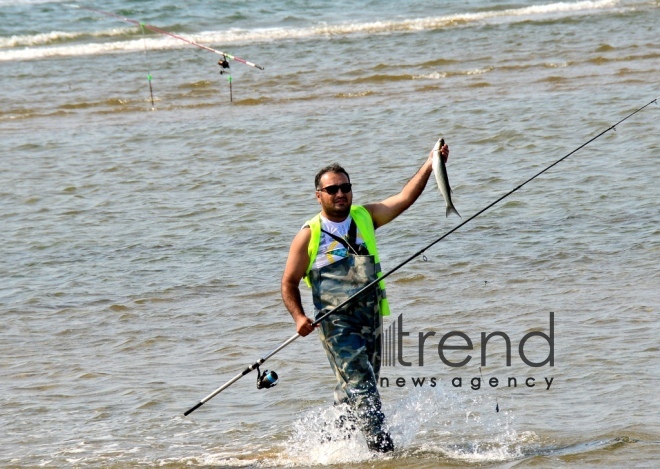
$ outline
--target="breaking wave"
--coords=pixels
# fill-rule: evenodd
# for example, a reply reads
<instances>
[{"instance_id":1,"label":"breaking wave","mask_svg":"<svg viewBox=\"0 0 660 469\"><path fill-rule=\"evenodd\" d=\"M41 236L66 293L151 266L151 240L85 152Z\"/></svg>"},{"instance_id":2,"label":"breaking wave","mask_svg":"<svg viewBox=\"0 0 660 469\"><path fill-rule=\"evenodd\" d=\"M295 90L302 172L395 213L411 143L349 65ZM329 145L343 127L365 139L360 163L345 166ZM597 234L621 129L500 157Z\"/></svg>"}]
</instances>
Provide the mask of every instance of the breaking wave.
<instances>
[{"instance_id":1,"label":"breaking wave","mask_svg":"<svg viewBox=\"0 0 660 469\"><path fill-rule=\"evenodd\" d=\"M121 28L114 28L109 30L91 33L53 31L48 33L42 33L34 35L25 35L0 38L0 48L5 49L15 47L28 47L50 45L66 42L71 42L76 40L94 38L108 38L126 36L130 36L137 29L133 27L125 27Z\"/></svg>"},{"instance_id":2,"label":"breaking wave","mask_svg":"<svg viewBox=\"0 0 660 469\"><path fill-rule=\"evenodd\" d=\"M203 44L242 44L290 40L302 40L340 36L391 34L434 30L455 27L465 27L492 22L511 23L577 14L584 15L595 11L615 8L619 6L620 0L598 0L596 1L562 2L511 9L484 11L414 19L332 24L318 24L314 26L299 28L265 28L250 30L234 28L226 31L209 31L186 35L188 39ZM0 39L0 48L8 49L0 51L0 61L37 59L58 56L72 56L141 51L145 47L142 38L122 41L68 45L52 45L61 42L70 42L91 37L97 40L121 36L138 36L130 33L137 28L125 27L95 33L53 32L27 36L16 36ZM150 37L145 40L149 49L166 49L190 47L183 42L169 37Z\"/></svg>"}]
</instances>

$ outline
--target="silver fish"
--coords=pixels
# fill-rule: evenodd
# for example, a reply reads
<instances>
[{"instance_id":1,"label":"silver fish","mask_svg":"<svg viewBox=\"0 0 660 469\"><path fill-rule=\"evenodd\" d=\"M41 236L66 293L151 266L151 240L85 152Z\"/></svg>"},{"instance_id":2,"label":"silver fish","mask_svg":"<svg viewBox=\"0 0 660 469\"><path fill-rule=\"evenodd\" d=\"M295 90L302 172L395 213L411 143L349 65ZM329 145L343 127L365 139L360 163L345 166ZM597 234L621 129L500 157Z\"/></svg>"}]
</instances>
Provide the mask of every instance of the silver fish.
<instances>
[{"instance_id":1,"label":"silver fish","mask_svg":"<svg viewBox=\"0 0 660 469\"><path fill-rule=\"evenodd\" d=\"M454 206L451 199L451 188L449 184L446 167L440 152L442 147L444 146L444 139L440 138L433 148L432 165L433 170L439 189L445 200L446 204L446 216L448 217L452 212L462 218Z\"/></svg>"}]
</instances>

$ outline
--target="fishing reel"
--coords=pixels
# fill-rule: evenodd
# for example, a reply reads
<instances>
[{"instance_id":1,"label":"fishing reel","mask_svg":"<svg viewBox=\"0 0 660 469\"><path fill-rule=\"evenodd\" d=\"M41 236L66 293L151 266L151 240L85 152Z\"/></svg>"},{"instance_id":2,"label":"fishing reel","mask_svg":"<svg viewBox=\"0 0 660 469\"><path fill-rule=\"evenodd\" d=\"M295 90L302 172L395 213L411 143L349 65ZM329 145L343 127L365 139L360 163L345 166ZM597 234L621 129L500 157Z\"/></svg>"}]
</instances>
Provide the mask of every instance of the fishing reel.
<instances>
[{"instance_id":1,"label":"fishing reel","mask_svg":"<svg viewBox=\"0 0 660 469\"><path fill-rule=\"evenodd\" d=\"M278 377L277 373L273 371L265 370L262 374L257 366L257 389L261 389L263 388L267 389L276 386L278 382Z\"/></svg>"},{"instance_id":2,"label":"fishing reel","mask_svg":"<svg viewBox=\"0 0 660 469\"><path fill-rule=\"evenodd\" d=\"M223 55L222 59L218 60L218 64L221 68L220 73L221 75L225 73L230 73L229 69L230 65L228 61L226 56Z\"/></svg>"}]
</instances>

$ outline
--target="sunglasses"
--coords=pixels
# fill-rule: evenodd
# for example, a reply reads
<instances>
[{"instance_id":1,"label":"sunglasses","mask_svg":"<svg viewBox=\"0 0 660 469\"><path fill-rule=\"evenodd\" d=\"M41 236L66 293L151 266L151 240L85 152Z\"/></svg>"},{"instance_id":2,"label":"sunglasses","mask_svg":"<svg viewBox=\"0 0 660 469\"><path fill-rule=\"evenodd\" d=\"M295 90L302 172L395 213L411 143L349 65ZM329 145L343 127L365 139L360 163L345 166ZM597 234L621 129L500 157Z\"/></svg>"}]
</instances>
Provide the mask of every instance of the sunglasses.
<instances>
[{"instance_id":1,"label":"sunglasses","mask_svg":"<svg viewBox=\"0 0 660 469\"><path fill-rule=\"evenodd\" d=\"M338 193L339 189L340 190L345 194L350 193L352 189L352 184L350 183L343 183L345 184L337 185L333 185L327 186L323 188L317 189L318 190L324 192L325 192L330 195L334 195Z\"/></svg>"}]
</instances>

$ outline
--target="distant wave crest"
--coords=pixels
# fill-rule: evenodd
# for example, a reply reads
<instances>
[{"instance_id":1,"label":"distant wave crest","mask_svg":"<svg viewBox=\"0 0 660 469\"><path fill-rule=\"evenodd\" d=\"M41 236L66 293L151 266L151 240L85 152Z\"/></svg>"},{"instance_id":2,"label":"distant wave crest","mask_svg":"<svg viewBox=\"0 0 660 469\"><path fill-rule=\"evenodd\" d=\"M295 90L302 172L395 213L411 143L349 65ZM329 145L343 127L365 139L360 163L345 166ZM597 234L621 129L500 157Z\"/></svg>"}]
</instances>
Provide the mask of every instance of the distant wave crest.
<instances>
[{"instance_id":1,"label":"distant wave crest","mask_svg":"<svg viewBox=\"0 0 660 469\"><path fill-rule=\"evenodd\" d=\"M135 28L129 27L124 27L122 28L114 28L109 30L91 33L71 32L54 31L47 33L42 33L34 35L13 36L0 38L0 49L6 49L16 47L30 47L51 45L64 42L71 42L79 39L90 38L97 38L125 36L131 36Z\"/></svg>"},{"instance_id":2,"label":"distant wave crest","mask_svg":"<svg viewBox=\"0 0 660 469\"><path fill-rule=\"evenodd\" d=\"M595 1L562 2L512 9L485 11L424 18L356 23L324 24L301 28L267 28L251 30L235 29L224 31L211 31L188 35L184 37L201 44L239 44L288 40L303 40L318 37L381 34L432 30L460 26L467 26L491 21L512 22L528 21L540 16L544 19L550 16L561 16L578 12L582 14L594 11L619 7L620 0L597 0ZM83 33L54 32L27 36L16 36L0 39L0 57L0 61L36 59L57 56L71 56L109 53L122 51L131 52L144 49L145 43L134 34L136 27L125 27L91 34ZM146 41L149 49L166 49L188 47L184 42L170 37L150 37ZM97 42L81 44L53 45L58 43L84 40L85 36L99 40L105 37L127 36L127 40L111 42Z\"/></svg>"}]
</instances>

